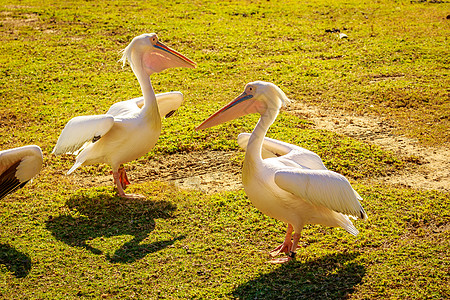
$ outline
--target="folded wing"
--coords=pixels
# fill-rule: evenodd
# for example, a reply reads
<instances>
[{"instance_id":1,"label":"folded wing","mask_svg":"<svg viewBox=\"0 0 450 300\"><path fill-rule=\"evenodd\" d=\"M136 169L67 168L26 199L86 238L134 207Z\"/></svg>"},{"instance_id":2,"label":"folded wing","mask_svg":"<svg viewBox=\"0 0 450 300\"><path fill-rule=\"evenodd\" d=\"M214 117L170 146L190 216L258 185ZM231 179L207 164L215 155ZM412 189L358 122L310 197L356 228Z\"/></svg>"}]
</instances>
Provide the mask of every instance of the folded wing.
<instances>
[{"instance_id":1,"label":"folded wing","mask_svg":"<svg viewBox=\"0 0 450 300\"><path fill-rule=\"evenodd\" d=\"M39 173L42 167L43 158L41 149L38 146L32 145L0 151L0 199L22 187L32 178Z\"/></svg>"},{"instance_id":2,"label":"folded wing","mask_svg":"<svg viewBox=\"0 0 450 300\"><path fill-rule=\"evenodd\" d=\"M343 175L327 170L315 170L293 169L291 170L283 170L275 172L275 183L282 189L295 195L303 200L315 205L321 205L340 213L357 217L363 219L367 219L367 215L359 202L361 198L351 186L347 179Z\"/></svg>"},{"instance_id":3,"label":"folded wing","mask_svg":"<svg viewBox=\"0 0 450 300\"><path fill-rule=\"evenodd\" d=\"M261 155L263 159L274 157L278 157L283 156L283 159L287 159L291 160L300 165L304 168L315 170L327 170L323 163L320 157L315 153L304 148L291 144L274 139L269 138L265 137L263 142ZM250 135L249 133L241 133L238 137L237 141L239 145L242 149L246 150L248 142Z\"/></svg>"}]
</instances>

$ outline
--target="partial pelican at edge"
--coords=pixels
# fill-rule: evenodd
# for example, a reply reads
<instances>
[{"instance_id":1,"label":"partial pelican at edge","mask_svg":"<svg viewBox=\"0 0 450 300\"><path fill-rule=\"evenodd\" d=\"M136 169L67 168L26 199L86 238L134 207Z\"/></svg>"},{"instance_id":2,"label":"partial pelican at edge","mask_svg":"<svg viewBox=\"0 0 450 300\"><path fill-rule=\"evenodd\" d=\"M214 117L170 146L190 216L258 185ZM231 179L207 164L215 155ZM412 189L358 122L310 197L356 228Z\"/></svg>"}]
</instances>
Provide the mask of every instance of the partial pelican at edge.
<instances>
[{"instance_id":1,"label":"partial pelican at edge","mask_svg":"<svg viewBox=\"0 0 450 300\"><path fill-rule=\"evenodd\" d=\"M7 195L21 188L29 181L39 173L42 167L43 157L40 147L33 145L26 146L0 151L0 199L4 198Z\"/></svg>"}]
</instances>

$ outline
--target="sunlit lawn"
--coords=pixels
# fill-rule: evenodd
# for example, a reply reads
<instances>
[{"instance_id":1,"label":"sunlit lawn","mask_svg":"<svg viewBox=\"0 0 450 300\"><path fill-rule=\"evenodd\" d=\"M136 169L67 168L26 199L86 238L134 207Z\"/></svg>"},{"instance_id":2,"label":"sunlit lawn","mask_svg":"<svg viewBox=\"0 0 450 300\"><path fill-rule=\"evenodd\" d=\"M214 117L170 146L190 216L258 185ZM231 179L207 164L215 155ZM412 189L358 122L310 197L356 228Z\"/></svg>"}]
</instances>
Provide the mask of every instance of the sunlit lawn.
<instances>
[{"instance_id":1,"label":"sunlit lawn","mask_svg":"<svg viewBox=\"0 0 450 300\"><path fill-rule=\"evenodd\" d=\"M267 252L283 240L285 225L258 212L250 203L242 190L212 194L177 189L169 183L152 180L130 185L130 191L146 195L146 200L124 200L115 196L112 186L85 187L75 179L83 172L95 176L109 174L107 166L85 167L68 177L63 175L75 161L70 156L52 157L50 153L62 128L73 116L104 113L112 103L141 95L139 85L129 66L121 68L119 51L135 36L145 32L156 32L163 42L197 62L198 69L171 69L151 77L156 92L179 90L185 95L185 103L173 117L164 121L164 128L158 144L152 152L129 165L142 166L159 156L217 150L235 152L238 165L243 157L235 141L239 132L250 132L258 119L250 116L197 133L192 129L214 111L240 93L247 82L258 80L270 81L280 86L293 101L304 101L314 105L385 117L398 126L398 131L426 145L449 146L449 54L448 45L450 4L436 1L307 1L216 1L212 2L126 1L4 1L0 1L0 98L0 150L34 143L42 147L45 157L44 169L34 182L0 202L0 296L7 299L102 298L182 298L387 299L444 299L450 297L449 244L450 198L446 193L395 188L388 185L370 185L366 179L394 174L405 167L414 169L417 159L399 157L376 146L330 132L315 130L311 123L284 110L269 132L269 136L305 147L319 153L328 168L346 175L364 199L362 203L369 216L368 222L354 222L361 234L354 238L343 230L312 226L305 227L297 260L287 265L267 265ZM336 28L346 33L349 38L341 39L325 30Z\"/></svg>"}]
</instances>

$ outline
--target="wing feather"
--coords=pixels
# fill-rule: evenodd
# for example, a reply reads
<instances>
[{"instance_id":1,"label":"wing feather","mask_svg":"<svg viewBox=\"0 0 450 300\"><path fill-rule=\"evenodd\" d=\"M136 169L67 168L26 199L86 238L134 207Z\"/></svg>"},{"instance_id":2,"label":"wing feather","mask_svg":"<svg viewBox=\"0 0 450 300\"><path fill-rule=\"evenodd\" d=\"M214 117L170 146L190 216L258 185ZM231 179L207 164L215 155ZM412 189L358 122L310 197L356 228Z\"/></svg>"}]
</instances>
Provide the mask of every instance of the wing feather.
<instances>
[{"instance_id":1,"label":"wing feather","mask_svg":"<svg viewBox=\"0 0 450 300\"><path fill-rule=\"evenodd\" d=\"M177 110L181 105L183 101L184 97L182 93L177 91L173 92L170 92L157 94L156 97L161 119L165 118L168 114L172 112Z\"/></svg>"},{"instance_id":2,"label":"wing feather","mask_svg":"<svg viewBox=\"0 0 450 300\"><path fill-rule=\"evenodd\" d=\"M184 95L180 92L176 91L174 92L160 93L155 95L156 97L161 119L165 118L167 114L178 109L181 105L184 99ZM144 98L142 97L132 99L116 103L109 108L107 114L114 116L126 115L132 112L135 112L142 108L144 104Z\"/></svg>"},{"instance_id":3,"label":"wing feather","mask_svg":"<svg viewBox=\"0 0 450 300\"><path fill-rule=\"evenodd\" d=\"M12 165L18 164L14 169L14 176L21 182L27 181L34 177L35 175L39 173L42 167L43 159L42 151L39 146L33 145L28 145L26 146L0 151L0 176L4 176L6 170L11 169Z\"/></svg>"},{"instance_id":4,"label":"wing feather","mask_svg":"<svg viewBox=\"0 0 450 300\"><path fill-rule=\"evenodd\" d=\"M28 145L26 146L0 151L0 199L22 187L37 174L38 174L42 167L43 158L41 148L35 145Z\"/></svg>"},{"instance_id":5,"label":"wing feather","mask_svg":"<svg viewBox=\"0 0 450 300\"><path fill-rule=\"evenodd\" d=\"M21 162L20 160L13 164L6 170L0 175L0 199L4 198L8 194L12 193L18 189L23 187L28 181L29 180L21 182L15 175L18 167Z\"/></svg>"},{"instance_id":6,"label":"wing feather","mask_svg":"<svg viewBox=\"0 0 450 300\"><path fill-rule=\"evenodd\" d=\"M316 205L321 205L327 207L331 210L363 219L368 217L359 202L362 198L354 191L349 182L343 175L327 170L313 170L293 169L278 171L275 174L275 183L282 189L291 193L304 200Z\"/></svg>"},{"instance_id":7,"label":"wing feather","mask_svg":"<svg viewBox=\"0 0 450 300\"><path fill-rule=\"evenodd\" d=\"M136 98L124 101L118 102L112 105L109 109L106 114L109 115L116 117L129 115L129 114L137 112L141 109L144 103L144 101L143 97L140 97Z\"/></svg>"},{"instance_id":8,"label":"wing feather","mask_svg":"<svg viewBox=\"0 0 450 300\"><path fill-rule=\"evenodd\" d=\"M114 124L114 116L107 114L102 115L81 116L71 119L66 125L58 139L57 143L52 153L57 155L62 154L69 153L69 154L77 152L85 145L93 140L97 140L111 129Z\"/></svg>"},{"instance_id":9,"label":"wing feather","mask_svg":"<svg viewBox=\"0 0 450 300\"><path fill-rule=\"evenodd\" d=\"M300 165L304 168L315 170L327 170L323 163L320 157L315 153L311 151L301 147L291 144L274 139L269 138L265 137L263 142L262 149L262 158L264 159L272 157L278 157L282 156L286 159L291 160ZM249 138L251 134L247 133L241 133L238 137L237 141L239 145L242 149L246 150Z\"/></svg>"}]
</instances>

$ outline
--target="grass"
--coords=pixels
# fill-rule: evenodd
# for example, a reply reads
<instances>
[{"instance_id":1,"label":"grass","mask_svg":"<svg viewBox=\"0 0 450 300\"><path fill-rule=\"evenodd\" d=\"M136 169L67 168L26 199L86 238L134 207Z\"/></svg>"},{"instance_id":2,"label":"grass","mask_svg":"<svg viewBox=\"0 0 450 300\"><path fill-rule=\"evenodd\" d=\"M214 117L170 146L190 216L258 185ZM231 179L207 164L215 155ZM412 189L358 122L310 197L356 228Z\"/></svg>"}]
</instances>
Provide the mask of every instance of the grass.
<instances>
[{"instance_id":1,"label":"grass","mask_svg":"<svg viewBox=\"0 0 450 300\"><path fill-rule=\"evenodd\" d=\"M122 200L113 195L111 188L101 188L55 193L55 199L49 203L44 191L23 190L17 194L15 201L4 203L2 207L2 239L6 236L10 250L17 257L4 274L2 298L16 298L19 294L24 298L116 297L123 298L138 296L142 298L216 298L220 297L257 298L342 298L348 295L354 298L438 298L448 294L448 246L448 231L441 231L450 220L448 198L441 193L400 190L388 190L383 187L356 187L365 199L365 206L371 218L370 222L356 224L362 233L355 239L343 231L310 225L304 230L301 249L296 262L285 266L276 266L265 263L268 258L266 250L282 240L284 225L259 213L248 201L242 191L211 195L181 191L165 183L150 182L133 186L133 191L145 194L147 199L143 201Z\"/></svg>"},{"instance_id":2,"label":"grass","mask_svg":"<svg viewBox=\"0 0 450 300\"><path fill-rule=\"evenodd\" d=\"M156 92L179 90L185 95L185 102L173 118L164 121L163 134L154 150L132 164L145 165L148 160L174 153L221 150L237 152L237 162L243 160L235 140L238 133L251 130L258 118L249 116L207 131L196 132L192 129L214 111L240 93L247 82L264 79L279 85L291 99L329 108L338 108L362 114L384 116L396 124L398 132L417 139L424 145L448 146L449 24L446 17L450 8L447 2L427 1L314 1L300 4L296 1L192 1L188 3L160 1L131 2L121 1L2 1L0 5L0 102L0 146L4 149L30 144L39 144L45 155L44 169L34 181L0 203L0 296L6 299L29 298L226 298L387 299L449 298L449 243L450 200L446 193L395 188L388 185L356 184L359 179L391 175L418 162L413 158L403 158L366 143L326 131L315 131L311 124L288 112L283 112L269 131L269 136L308 148L322 156L327 167L347 176L364 199L363 204L369 215L369 222L355 222L361 234L355 238L339 229L309 226L303 232L302 247L295 263L281 266L267 265L267 251L283 240L285 225L261 214L250 204L243 191L225 192L212 195L180 190L165 182L151 181L131 185L131 191L146 195L146 200L129 201L116 198L111 187L81 188L79 184L62 175L74 161L71 157L56 158L49 155L64 124L73 116L103 113L112 103L141 95L139 86L129 67L121 68L119 51L135 36L144 32L157 32L162 41L197 62L199 68L169 70L151 77ZM81 169L95 176L110 171L105 166ZM339 28L349 36L342 40L325 30Z\"/></svg>"}]
</instances>

